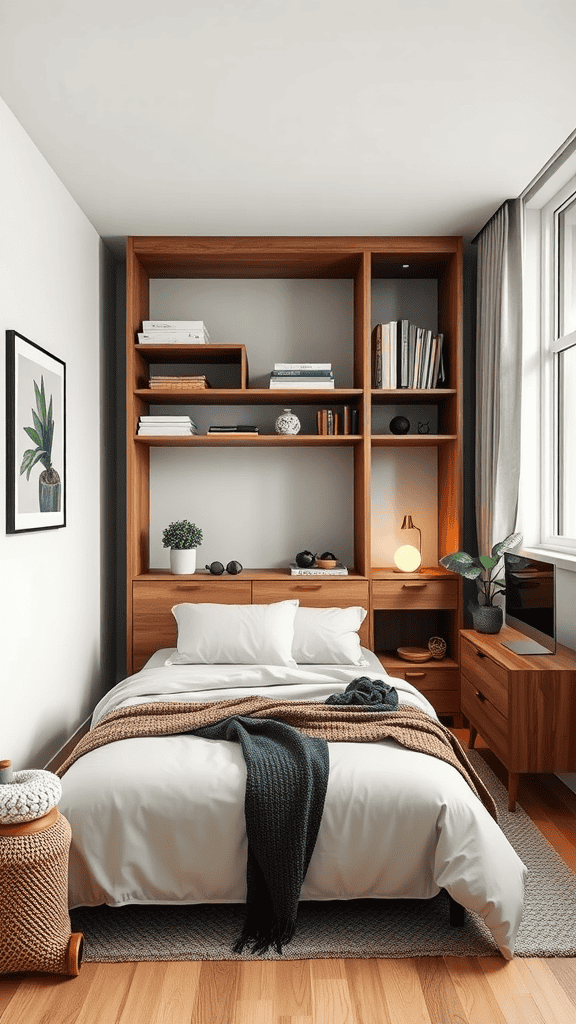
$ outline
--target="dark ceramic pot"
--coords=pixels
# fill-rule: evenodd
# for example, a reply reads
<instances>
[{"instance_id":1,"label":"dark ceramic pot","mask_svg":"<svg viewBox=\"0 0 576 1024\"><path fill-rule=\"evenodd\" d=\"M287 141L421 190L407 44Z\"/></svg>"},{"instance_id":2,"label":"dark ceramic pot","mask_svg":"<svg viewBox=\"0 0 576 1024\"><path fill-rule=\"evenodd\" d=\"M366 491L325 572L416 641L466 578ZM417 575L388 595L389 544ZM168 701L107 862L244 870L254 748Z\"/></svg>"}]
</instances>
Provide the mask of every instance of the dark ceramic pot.
<instances>
[{"instance_id":1,"label":"dark ceramic pot","mask_svg":"<svg viewBox=\"0 0 576 1024\"><path fill-rule=\"evenodd\" d=\"M489 634L494 634L499 632L502 627L503 621L503 609L499 606L478 606L473 609L472 614L474 629L478 632Z\"/></svg>"}]
</instances>

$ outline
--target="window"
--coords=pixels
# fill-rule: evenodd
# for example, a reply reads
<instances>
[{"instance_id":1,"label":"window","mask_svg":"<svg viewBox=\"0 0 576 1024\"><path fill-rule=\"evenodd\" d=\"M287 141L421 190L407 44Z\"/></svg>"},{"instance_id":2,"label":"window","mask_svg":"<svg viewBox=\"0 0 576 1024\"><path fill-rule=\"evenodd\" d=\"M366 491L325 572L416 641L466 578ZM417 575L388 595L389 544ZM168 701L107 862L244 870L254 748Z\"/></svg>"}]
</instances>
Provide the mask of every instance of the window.
<instances>
[{"instance_id":1,"label":"window","mask_svg":"<svg viewBox=\"0 0 576 1024\"><path fill-rule=\"evenodd\" d=\"M542 244L541 367L542 397L542 473L543 495L541 541L544 546L576 553L576 177L563 187L542 209L541 234Z\"/></svg>"}]
</instances>

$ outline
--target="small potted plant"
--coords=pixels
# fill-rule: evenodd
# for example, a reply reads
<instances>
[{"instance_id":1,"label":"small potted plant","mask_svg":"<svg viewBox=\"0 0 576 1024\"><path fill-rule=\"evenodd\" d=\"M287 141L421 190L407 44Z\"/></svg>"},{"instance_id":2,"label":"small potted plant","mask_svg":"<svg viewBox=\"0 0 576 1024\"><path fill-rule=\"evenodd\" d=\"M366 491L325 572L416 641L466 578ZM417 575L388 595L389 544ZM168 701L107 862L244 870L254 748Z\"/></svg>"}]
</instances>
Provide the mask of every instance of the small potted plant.
<instances>
[{"instance_id":1,"label":"small potted plant","mask_svg":"<svg viewBox=\"0 0 576 1024\"><path fill-rule=\"evenodd\" d=\"M493 604L496 595L505 593L504 577L498 574L501 559L504 553L519 544L523 536L519 533L514 533L492 547L491 556L479 556L474 558L463 552L455 552L440 559L440 564L449 570L457 573L468 579L476 580L479 593L479 603L472 610L474 628L479 632L490 634L498 633L502 626L503 618L502 606Z\"/></svg>"},{"instance_id":2,"label":"small potted plant","mask_svg":"<svg viewBox=\"0 0 576 1024\"><path fill-rule=\"evenodd\" d=\"M163 532L163 546L170 548L170 566L172 574L191 574L195 572L196 566L196 548L202 543L203 533L201 529L191 522L185 520L171 523Z\"/></svg>"}]
</instances>

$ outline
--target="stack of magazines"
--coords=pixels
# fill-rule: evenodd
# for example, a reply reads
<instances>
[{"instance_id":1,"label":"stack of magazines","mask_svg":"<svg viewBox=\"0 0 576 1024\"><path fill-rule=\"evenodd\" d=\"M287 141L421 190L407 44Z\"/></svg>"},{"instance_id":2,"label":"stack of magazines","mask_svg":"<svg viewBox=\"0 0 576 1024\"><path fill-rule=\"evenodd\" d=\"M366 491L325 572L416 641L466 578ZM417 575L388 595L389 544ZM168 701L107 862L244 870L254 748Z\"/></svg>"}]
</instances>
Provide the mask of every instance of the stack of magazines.
<instances>
[{"instance_id":1,"label":"stack of magazines","mask_svg":"<svg viewBox=\"0 0 576 1024\"><path fill-rule=\"evenodd\" d=\"M138 428L137 432L139 436L180 436L193 435L198 433L196 425L189 415L171 415L163 416L149 415L139 416Z\"/></svg>"},{"instance_id":2,"label":"stack of magazines","mask_svg":"<svg viewBox=\"0 0 576 1024\"><path fill-rule=\"evenodd\" d=\"M210 343L210 337L203 321L197 320L180 321L176 320L147 320L143 322L143 329L137 336L139 344L189 344L194 345Z\"/></svg>"},{"instance_id":3,"label":"stack of magazines","mask_svg":"<svg viewBox=\"0 0 576 1024\"><path fill-rule=\"evenodd\" d=\"M205 375L175 376L164 375L158 376L150 376L148 384L149 388L153 390L176 390L205 389L211 387Z\"/></svg>"},{"instance_id":4,"label":"stack of magazines","mask_svg":"<svg viewBox=\"0 0 576 1024\"><path fill-rule=\"evenodd\" d=\"M348 569L344 564L338 561L335 567L330 569L321 568L316 565L309 567L299 567L296 562L291 562L290 567L291 575L296 576L343 576L348 575Z\"/></svg>"},{"instance_id":5,"label":"stack of magazines","mask_svg":"<svg viewBox=\"0 0 576 1024\"><path fill-rule=\"evenodd\" d=\"M270 375L270 381L269 385L271 389L291 389L295 388L304 389L334 389L334 377L331 363L275 363L273 371Z\"/></svg>"},{"instance_id":6,"label":"stack of magazines","mask_svg":"<svg viewBox=\"0 0 576 1024\"><path fill-rule=\"evenodd\" d=\"M236 424L234 425L213 425L209 427L208 434L213 435L256 435L259 433L259 429L256 425Z\"/></svg>"}]
</instances>

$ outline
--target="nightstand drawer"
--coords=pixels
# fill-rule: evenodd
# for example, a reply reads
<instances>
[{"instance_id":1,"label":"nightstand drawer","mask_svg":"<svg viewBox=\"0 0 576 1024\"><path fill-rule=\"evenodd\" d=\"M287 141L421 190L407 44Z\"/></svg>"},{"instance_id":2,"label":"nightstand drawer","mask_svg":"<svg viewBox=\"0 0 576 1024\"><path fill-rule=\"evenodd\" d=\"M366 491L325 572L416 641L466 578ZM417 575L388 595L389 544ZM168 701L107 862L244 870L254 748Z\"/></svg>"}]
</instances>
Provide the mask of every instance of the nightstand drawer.
<instances>
[{"instance_id":1,"label":"nightstand drawer","mask_svg":"<svg viewBox=\"0 0 576 1024\"><path fill-rule=\"evenodd\" d=\"M401 670L387 668L388 673L393 677L405 679L421 691L442 690L458 691L460 679L458 669L429 669L425 664Z\"/></svg>"},{"instance_id":2,"label":"nightstand drawer","mask_svg":"<svg viewBox=\"0 0 576 1024\"><path fill-rule=\"evenodd\" d=\"M507 671L478 649L467 639L462 636L461 645L461 664L462 674L472 681L473 685L485 695L504 717L508 717L508 675Z\"/></svg>"},{"instance_id":3,"label":"nightstand drawer","mask_svg":"<svg viewBox=\"0 0 576 1024\"><path fill-rule=\"evenodd\" d=\"M420 580L412 578L404 579L400 576L398 580L373 580L372 585L373 608L377 610L382 609L456 609L458 605L458 580Z\"/></svg>"},{"instance_id":4,"label":"nightstand drawer","mask_svg":"<svg viewBox=\"0 0 576 1024\"><path fill-rule=\"evenodd\" d=\"M461 685L461 708L463 713L494 752L504 763L507 759L508 747L508 720L493 705L484 693L464 676L462 676Z\"/></svg>"}]
</instances>

